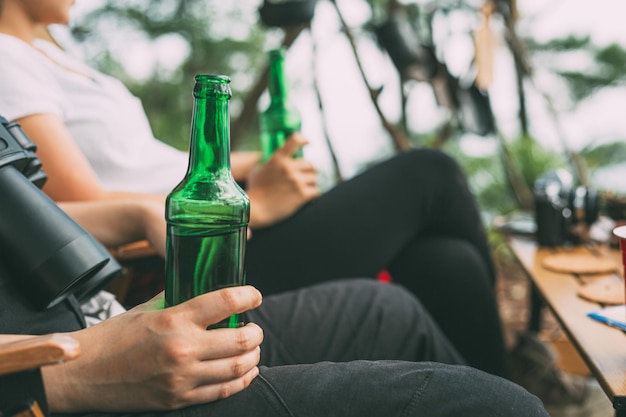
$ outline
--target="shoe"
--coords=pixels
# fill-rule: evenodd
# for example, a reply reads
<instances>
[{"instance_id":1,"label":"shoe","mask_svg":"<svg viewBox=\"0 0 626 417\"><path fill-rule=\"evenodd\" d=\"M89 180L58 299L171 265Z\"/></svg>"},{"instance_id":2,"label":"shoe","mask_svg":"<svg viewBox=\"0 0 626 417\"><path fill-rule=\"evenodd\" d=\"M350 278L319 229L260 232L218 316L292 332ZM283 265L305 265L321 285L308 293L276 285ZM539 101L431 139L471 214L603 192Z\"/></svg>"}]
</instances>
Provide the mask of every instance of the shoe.
<instances>
[{"instance_id":1,"label":"shoe","mask_svg":"<svg viewBox=\"0 0 626 417\"><path fill-rule=\"evenodd\" d=\"M541 399L546 407L556 406L581 405L585 400L587 388L586 378L566 374L558 367L556 352L544 342L538 339L536 335L527 332L519 335L516 344L510 353L511 363L513 374L513 380L527 390Z\"/></svg>"}]
</instances>

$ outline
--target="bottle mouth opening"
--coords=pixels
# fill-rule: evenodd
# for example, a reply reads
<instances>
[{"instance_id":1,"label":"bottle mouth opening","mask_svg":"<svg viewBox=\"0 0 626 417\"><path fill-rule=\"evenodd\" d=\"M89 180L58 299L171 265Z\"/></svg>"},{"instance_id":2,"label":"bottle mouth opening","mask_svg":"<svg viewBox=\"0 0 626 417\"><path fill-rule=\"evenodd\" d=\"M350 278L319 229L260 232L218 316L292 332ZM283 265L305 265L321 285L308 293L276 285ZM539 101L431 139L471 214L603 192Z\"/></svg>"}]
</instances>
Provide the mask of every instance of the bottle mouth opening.
<instances>
[{"instance_id":1,"label":"bottle mouth opening","mask_svg":"<svg viewBox=\"0 0 626 417\"><path fill-rule=\"evenodd\" d=\"M222 83L226 84L230 83L231 80L229 76L225 75L215 74L197 74L195 77L195 81L199 83L204 83L208 82L217 83Z\"/></svg>"},{"instance_id":2,"label":"bottle mouth opening","mask_svg":"<svg viewBox=\"0 0 626 417\"><path fill-rule=\"evenodd\" d=\"M194 97L198 98L219 97L228 100L232 95L230 85L230 77L225 75L205 74L200 74L195 76L196 83L193 92Z\"/></svg>"}]
</instances>

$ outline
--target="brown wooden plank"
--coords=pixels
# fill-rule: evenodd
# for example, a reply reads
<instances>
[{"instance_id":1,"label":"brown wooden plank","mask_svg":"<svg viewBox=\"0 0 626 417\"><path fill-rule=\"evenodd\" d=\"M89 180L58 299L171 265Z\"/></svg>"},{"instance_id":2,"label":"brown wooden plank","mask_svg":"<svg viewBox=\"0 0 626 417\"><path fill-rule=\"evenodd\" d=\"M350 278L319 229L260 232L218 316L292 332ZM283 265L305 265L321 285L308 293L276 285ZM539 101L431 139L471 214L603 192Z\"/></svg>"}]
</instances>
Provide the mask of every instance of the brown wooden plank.
<instances>
[{"instance_id":1,"label":"brown wooden plank","mask_svg":"<svg viewBox=\"0 0 626 417\"><path fill-rule=\"evenodd\" d=\"M555 250L545 248L537 249L536 244L533 240L523 238L511 237L509 243L511 248L546 303L553 312L555 316L589 368L600 384L609 398L626 395L626 335L621 331L588 318L586 314L602 307L595 303L584 300L576 295L577 291L582 281L573 274L556 273L548 271L541 266L541 259ZM619 258L619 254L614 251L610 255ZM571 251L586 250L581 248L576 248Z\"/></svg>"},{"instance_id":2,"label":"brown wooden plank","mask_svg":"<svg viewBox=\"0 0 626 417\"><path fill-rule=\"evenodd\" d=\"M80 353L80 347L78 341L70 336L62 334L50 334L52 335L36 336L9 343L0 344L0 375L35 368L76 358Z\"/></svg>"}]
</instances>

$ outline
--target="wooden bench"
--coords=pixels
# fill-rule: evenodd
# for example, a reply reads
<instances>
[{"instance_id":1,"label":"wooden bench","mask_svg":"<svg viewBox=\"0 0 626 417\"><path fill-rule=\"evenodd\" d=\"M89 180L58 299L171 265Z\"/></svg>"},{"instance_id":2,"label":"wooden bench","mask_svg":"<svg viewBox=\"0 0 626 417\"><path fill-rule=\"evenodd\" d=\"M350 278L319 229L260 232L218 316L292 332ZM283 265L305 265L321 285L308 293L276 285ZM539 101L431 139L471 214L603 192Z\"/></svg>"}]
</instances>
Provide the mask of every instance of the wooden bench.
<instances>
[{"instance_id":1,"label":"wooden bench","mask_svg":"<svg viewBox=\"0 0 626 417\"><path fill-rule=\"evenodd\" d=\"M537 330L540 324L540 306L544 303L551 310L572 343L612 403L617 417L626 417L626 334L622 331L589 318L587 314L606 306L592 297L583 298L579 293L583 286L594 285L599 288L600 280L623 293L621 257L618 250L600 249L592 249L583 247L563 248L539 248L533 238L510 236L507 243L524 269L532 285L530 328ZM599 273L566 272L546 266L546 258L555 259L555 254L568 253L574 258L593 256L614 262L615 267L614 271Z\"/></svg>"}]
</instances>

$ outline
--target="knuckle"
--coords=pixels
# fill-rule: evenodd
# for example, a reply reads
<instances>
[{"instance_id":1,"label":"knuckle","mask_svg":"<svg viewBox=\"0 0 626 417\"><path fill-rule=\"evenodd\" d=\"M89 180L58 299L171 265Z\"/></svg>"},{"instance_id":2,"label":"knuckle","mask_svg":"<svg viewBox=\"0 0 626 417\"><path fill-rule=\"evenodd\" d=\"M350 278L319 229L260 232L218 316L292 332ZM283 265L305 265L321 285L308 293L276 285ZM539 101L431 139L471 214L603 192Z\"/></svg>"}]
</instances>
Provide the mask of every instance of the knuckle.
<instances>
[{"instance_id":1,"label":"knuckle","mask_svg":"<svg viewBox=\"0 0 626 417\"><path fill-rule=\"evenodd\" d=\"M180 313L175 309L165 309L162 313L159 319L159 325L166 329L174 329L178 327L180 322Z\"/></svg>"},{"instance_id":2,"label":"knuckle","mask_svg":"<svg viewBox=\"0 0 626 417\"><path fill-rule=\"evenodd\" d=\"M244 376L247 371L247 364L245 358L246 357L239 357L235 359L234 360L232 366L232 375L238 378Z\"/></svg>"},{"instance_id":3,"label":"knuckle","mask_svg":"<svg viewBox=\"0 0 626 417\"><path fill-rule=\"evenodd\" d=\"M165 359L167 363L174 364L183 364L188 362L193 356L192 348L186 343L182 343L179 339L169 339L163 342L163 350ZM171 380L176 379L173 377L168 379Z\"/></svg>"},{"instance_id":4,"label":"knuckle","mask_svg":"<svg viewBox=\"0 0 626 417\"><path fill-rule=\"evenodd\" d=\"M225 383L220 386L218 395L219 399L224 399L229 397L235 393L236 392L232 386L228 383Z\"/></svg>"},{"instance_id":5,"label":"knuckle","mask_svg":"<svg viewBox=\"0 0 626 417\"><path fill-rule=\"evenodd\" d=\"M243 351L249 350L256 345L255 339L251 333L247 328L242 328L238 330L235 342L238 347Z\"/></svg>"},{"instance_id":6,"label":"knuckle","mask_svg":"<svg viewBox=\"0 0 626 417\"><path fill-rule=\"evenodd\" d=\"M235 292L236 291L231 288L226 288L219 292L221 296L226 308L232 310L236 309L238 305L237 301L238 297L236 296Z\"/></svg>"}]
</instances>

